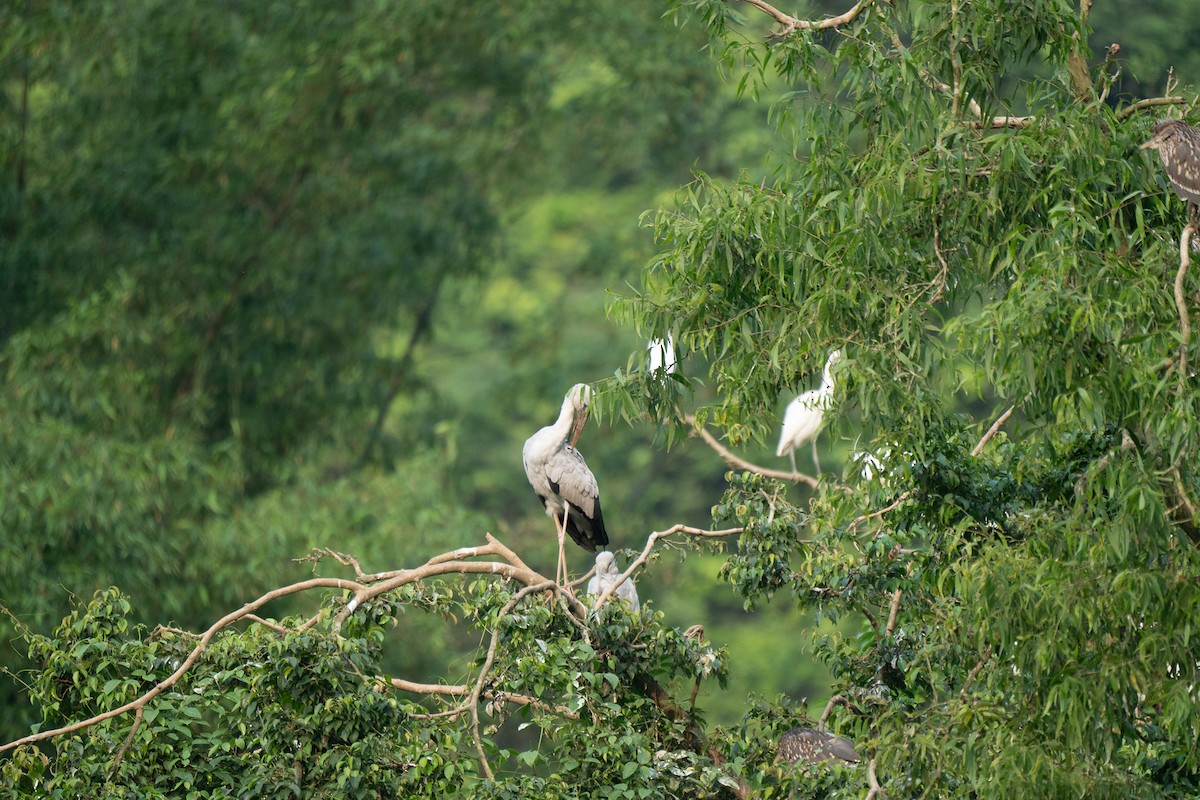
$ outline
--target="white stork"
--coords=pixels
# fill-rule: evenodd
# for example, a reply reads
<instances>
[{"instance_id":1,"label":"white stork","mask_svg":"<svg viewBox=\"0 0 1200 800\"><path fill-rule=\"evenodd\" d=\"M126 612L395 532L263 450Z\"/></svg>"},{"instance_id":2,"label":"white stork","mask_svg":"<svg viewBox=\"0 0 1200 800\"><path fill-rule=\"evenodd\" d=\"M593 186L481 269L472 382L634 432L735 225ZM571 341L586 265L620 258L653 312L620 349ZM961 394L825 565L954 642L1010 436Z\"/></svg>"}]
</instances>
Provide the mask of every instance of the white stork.
<instances>
[{"instance_id":1,"label":"white stork","mask_svg":"<svg viewBox=\"0 0 1200 800\"><path fill-rule=\"evenodd\" d=\"M806 391L795 398L788 406L785 413L780 440L777 450L777 458L787 455L791 458L792 471L796 471L794 450L806 441L812 440L814 466L819 474L820 470L815 441L815 436L823 421L825 411L829 406L834 386L831 371L833 367L841 357L840 350L834 350L829 355L824 368L822 382L819 389Z\"/></svg>"},{"instance_id":2,"label":"white stork","mask_svg":"<svg viewBox=\"0 0 1200 800\"><path fill-rule=\"evenodd\" d=\"M598 487L595 477L574 445L586 421L591 391L586 384L575 384L566 395L558 418L554 424L542 428L525 441L522 453L524 467L529 481L550 516L555 519L559 547L556 580L564 586L567 578L564 549L565 535L569 535L579 546L592 553L609 542L602 517Z\"/></svg>"},{"instance_id":3,"label":"white stork","mask_svg":"<svg viewBox=\"0 0 1200 800\"><path fill-rule=\"evenodd\" d=\"M620 576L622 572L616 564L614 554L609 551L602 551L596 557L596 573L588 583L587 596L596 598L608 591ZM632 576L617 587L615 596L626 603L631 610L636 612L641 608Z\"/></svg>"}]
</instances>

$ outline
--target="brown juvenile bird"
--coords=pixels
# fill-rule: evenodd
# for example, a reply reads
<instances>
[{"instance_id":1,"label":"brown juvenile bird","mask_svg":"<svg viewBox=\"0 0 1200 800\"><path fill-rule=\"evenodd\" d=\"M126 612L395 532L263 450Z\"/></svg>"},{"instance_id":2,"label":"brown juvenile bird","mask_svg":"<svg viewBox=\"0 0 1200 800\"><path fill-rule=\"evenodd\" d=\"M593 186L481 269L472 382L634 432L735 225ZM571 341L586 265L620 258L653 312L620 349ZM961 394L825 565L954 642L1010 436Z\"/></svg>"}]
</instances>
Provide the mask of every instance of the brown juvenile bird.
<instances>
[{"instance_id":1,"label":"brown juvenile bird","mask_svg":"<svg viewBox=\"0 0 1200 800\"><path fill-rule=\"evenodd\" d=\"M845 763L858 763L861 759L850 740L844 737L806 727L799 727L788 730L781 735L778 745L779 757L790 763L804 762L810 764L817 764L829 760L839 761Z\"/></svg>"},{"instance_id":2,"label":"brown juvenile bird","mask_svg":"<svg viewBox=\"0 0 1200 800\"><path fill-rule=\"evenodd\" d=\"M1169 180L1177 194L1187 202L1189 224L1195 222L1197 207L1200 202L1200 131L1179 119L1164 119L1154 125L1151 138L1141 145L1140 149L1157 149L1166 169Z\"/></svg>"}]
</instances>

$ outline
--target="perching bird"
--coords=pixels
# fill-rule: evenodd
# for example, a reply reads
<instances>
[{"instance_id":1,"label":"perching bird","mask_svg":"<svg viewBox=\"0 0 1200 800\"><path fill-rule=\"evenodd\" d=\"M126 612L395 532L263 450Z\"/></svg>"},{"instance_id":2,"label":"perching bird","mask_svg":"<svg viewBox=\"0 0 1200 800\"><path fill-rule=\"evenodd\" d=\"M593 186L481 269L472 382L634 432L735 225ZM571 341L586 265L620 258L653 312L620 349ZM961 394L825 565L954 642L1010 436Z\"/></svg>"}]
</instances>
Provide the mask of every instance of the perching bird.
<instances>
[{"instance_id":1,"label":"perching bird","mask_svg":"<svg viewBox=\"0 0 1200 800\"><path fill-rule=\"evenodd\" d=\"M648 359L648 371L653 373L663 369L667 375L675 373L676 359L672 335L668 334L666 340L656 339L649 341L647 348L649 354Z\"/></svg>"},{"instance_id":2,"label":"perching bird","mask_svg":"<svg viewBox=\"0 0 1200 800\"><path fill-rule=\"evenodd\" d=\"M811 764L817 764L831 759L845 763L858 763L861 759L850 740L844 737L806 727L798 727L789 730L782 734L778 743L778 750L780 758L792 764L802 761Z\"/></svg>"},{"instance_id":3,"label":"perching bird","mask_svg":"<svg viewBox=\"0 0 1200 800\"><path fill-rule=\"evenodd\" d=\"M621 570L616 564L614 554L608 551L602 551L596 555L596 575L589 581L586 594L590 597L598 597L610 588L621 574ZM618 598L626 603L632 611L639 611L640 605L635 587L631 577L619 585L614 594Z\"/></svg>"},{"instance_id":4,"label":"perching bird","mask_svg":"<svg viewBox=\"0 0 1200 800\"><path fill-rule=\"evenodd\" d=\"M567 394L556 422L539 430L524 442L522 457L528 480L545 507L548 515L555 519L558 536L559 556L556 578L562 586L567 578L564 548L564 533L585 550L594 552L609 541L602 516L597 481L574 444L586 421L591 392L586 384L575 384Z\"/></svg>"},{"instance_id":5,"label":"perching bird","mask_svg":"<svg viewBox=\"0 0 1200 800\"><path fill-rule=\"evenodd\" d=\"M1152 137L1141 145L1140 149L1157 149L1166 169L1169 180L1178 196L1186 201L1189 225L1196 219L1197 206L1200 202L1200 131L1180 119L1165 119L1158 122L1152 130Z\"/></svg>"},{"instance_id":6,"label":"perching bird","mask_svg":"<svg viewBox=\"0 0 1200 800\"><path fill-rule=\"evenodd\" d=\"M780 440L777 450L777 457L790 456L793 473L796 469L794 450L799 446L812 438L814 466L820 472L815 442L815 436L823 421L825 411L829 405L834 386L831 371L833 367L841 357L840 350L834 350L829 355L824 368L822 382L820 388L802 393L789 404L785 413Z\"/></svg>"}]
</instances>

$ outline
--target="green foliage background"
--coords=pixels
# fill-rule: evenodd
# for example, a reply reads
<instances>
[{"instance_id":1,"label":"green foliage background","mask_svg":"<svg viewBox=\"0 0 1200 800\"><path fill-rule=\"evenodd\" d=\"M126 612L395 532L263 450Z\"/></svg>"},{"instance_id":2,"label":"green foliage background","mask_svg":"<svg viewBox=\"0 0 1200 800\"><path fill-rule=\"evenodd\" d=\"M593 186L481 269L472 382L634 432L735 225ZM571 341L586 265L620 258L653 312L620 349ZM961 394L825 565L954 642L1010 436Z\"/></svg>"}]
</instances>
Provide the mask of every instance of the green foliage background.
<instances>
[{"instance_id":1,"label":"green foliage background","mask_svg":"<svg viewBox=\"0 0 1200 800\"><path fill-rule=\"evenodd\" d=\"M703 681L700 719L729 762L765 796L866 793L863 769L786 776L770 765L772 735L819 712L829 695L873 687L836 723L877 759L892 796L1187 796L1198 789L1195 666L1196 556L1169 475L1196 496L1196 390L1164 362L1179 346L1172 286L1181 213L1154 160L1136 155L1151 114L1118 119L1116 109L1165 90L1168 66L1189 85L1200 71L1188 3L1097 3L1085 27L1063 2L877 4L845 38L829 31L775 41L764 15L716 0L672 4L285 2L201 4L28 1L0 9L0 236L0 600L12 615L0 623L0 739L87 715L135 697L187 654L187 637L149 633L159 623L196 631L260 593L313 574L298 558L317 546L352 553L373 571L410 566L493 533L546 573L554 540L519 468L521 440L553 417L569 384L597 382L602 415L580 444L601 484L615 548L640 549L650 531L679 523L747 528L721 552L665 553L638 580L659 617L610 616L586 645L549 609L528 607L511 632L514 655L545 645L558 661L522 679L591 714L593 725L559 729L529 710L493 731L506 782L484 783L461 725L408 725L415 703L344 682L351 671L460 682L476 669L480 636L509 595L472 581L371 608L337 644L327 629L282 637L253 625L215 647L205 669L146 714L157 732L107 775L128 724L72 737L55 756L83 766L55 789L65 797L135 785L165 796L292 795L293 742L316 730L305 784L362 797L426 786L431 797L468 785L499 796L684 796L732 791L690 726L645 699L647 674L683 698L710 660L678 631L701 622L721 668ZM780 410L837 345L849 354L823 449L829 480L814 494L734 473L662 413L681 401L749 459L770 466ZM929 69L980 99L986 114L1038 114L1028 130L973 130L921 73ZM1108 42L1121 41L1120 74L1104 103L1078 96L1067 65L1083 42L1095 86ZM645 337L671 331L684 358L677 381L654 381L641 369ZM29 750L4 763L6 781L29 792L55 765ZM1019 409L982 459L969 454L986 425L1010 403ZM850 452L888 452L886 480L863 481ZM985 651L994 666L973 678L979 703L949 703ZM262 724L230 741L221 720L258 716ZM878 536L853 520L896 503ZM897 637L882 631L896 589L904 599ZM268 615L311 614L302 600L282 599ZM787 12L814 18L846 8L817 2Z\"/></svg>"}]
</instances>

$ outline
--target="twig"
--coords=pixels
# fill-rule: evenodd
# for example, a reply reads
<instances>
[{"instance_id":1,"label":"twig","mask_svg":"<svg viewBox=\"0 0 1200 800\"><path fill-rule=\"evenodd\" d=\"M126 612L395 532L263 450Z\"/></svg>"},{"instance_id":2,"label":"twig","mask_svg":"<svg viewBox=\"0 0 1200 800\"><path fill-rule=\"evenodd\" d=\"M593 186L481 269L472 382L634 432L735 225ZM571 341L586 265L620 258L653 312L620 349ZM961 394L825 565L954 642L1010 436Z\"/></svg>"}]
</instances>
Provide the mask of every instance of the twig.
<instances>
[{"instance_id":1,"label":"twig","mask_svg":"<svg viewBox=\"0 0 1200 800\"><path fill-rule=\"evenodd\" d=\"M1176 517L1176 521L1185 531L1195 545L1200 546L1200 529L1195 522L1199 513L1196 504L1192 501L1184 484L1178 463L1175 463L1170 469L1173 491L1177 498L1176 509L1182 509L1187 517Z\"/></svg>"},{"instance_id":2,"label":"twig","mask_svg":"<svg viewBox=\"0 0 1200 800\"><path fill-rule=\"evenodd\" d=\"M970 671L966 679L960 692L960 699L965 700L970 689L978 675L990 658L991 652L991 645L986 646L980 659Z\"/></svg>"},{"instance_id":3,"label":"twig","mask_svg":"<svg viewBox=\"0 0 1200 800\"><path fill-rule=\"evenodd\" d=\"M874 512L862 515L856 518L849 523L848 530L852 532L859 524L881 516L897 508L907 499L911 496L912 492L910 489L902 493L891 503L887 506Z\"/></svg>"},{"instance_id":4,"label":"twig","mask_svg":"<svg viewBox=\"0 0 1200 800\"><path fill-rule=\"evenodd\" d=\"M1180 377L1179 388L1181 393L1185 390L1188 377L1187 362L1190 339L1190 320L1185 298L1183 285L1186 274L1190 266L1190 245L1195 223L1189 222L1181 234L1179 250L1180 254L1180 263L1174 283L1174 297L1180 319L1180 328L1181 340L1179 348L1178 364Z\"/></svg>"},{"instance_id":5,"label":"twig","mask_svg":"<svg viewBox=\"0 0 1200 800\"><path fill-rule=\"evenodd\" d=\"M291 628L263 618L255 614L248 614L243 618L247 621L256 623L282 634L300 633L313 627L322 617L324 613L318 612L299 626Z\"/></svg>"},{"instance_id":6,"label":"twig","mask_svg":"<svg viewBox=\"0 0 1200 800\"><path fill-rule=\"evenodd\" d=\"M933 246L935 255L940 267L938 275L934 279L930 287L936 287L930 299L931 304L939 301L944 294L948 279L949 265L942 252L941 247L939 224L939 216L935 216L933 220Z\"/></svg>"},{"instance_id":7,"label":"twig","mask_svg":"<svg viewBox=\"0 0 1200 800\"><path fill-rule=\"evenodd\" d=\"M819 481L815 478L804 473L775 470L759 466L737 456L717 440L705 427L697 425L694 415L688 414L683 418L689 426L693 436L699 436L733 468L749 471L770 478L800 483L805 483L814 488L819 485Z\"/></svg>"},{"instance_id":8,"label":"twig","mask_svg":"<svg viewBox=\"0 0 1200 800\"><path fill-rule=\"evenodd\" d=\"M980 455L988 442L994 437L1001 427L1013 413L1015 409L1015 404L1007 409L1004 413L1000 415L971 451L971 456L976 457Z\"/></svg>"},{"instance_id":9,"label":"twig","mask_svg":"<svg viewBox=\"0 0 1200 800\"><path fill-rule=\"evenodd\" d=\"M628 579L637 568L646 563L653 549L656 542L677 533L681 533L701 538L718 538L743 533L743 528L732 528L717 530L706 530L695 528L681 524L677 524L666 530L652 532L648 539L642 552L629 566L592 604L593 613L598 612L624 581Z\"/></svg>"},{"instance_id":10,"label":"twig","mask_svg":"<svg viewBox=\"0 0 1200 800\"><path fill-rule=\"evenodd\" d=\"M746 0L744 1L770 16L785 28L779 35L784 36L799 30L824 30L838 27L850 23L863 9L872 4L873 0L861 0L846 12L836 16L818 20L801 20L777 9L763 0Z\"/></svg>"},{"instance_id":11,"label":"twig","mask_svg":"<svg viewBox=\"0 0 1200 800\"><path fill-rule=\"evenodd\" d=\"M128 735L116 752L114 758L109 774L110 782L116 775L120 764L131 746L133 742L137 731L142 721L144 712L144 706L139 706L136 710L133 722Z\"/></svg>"}]
</instances>

